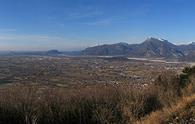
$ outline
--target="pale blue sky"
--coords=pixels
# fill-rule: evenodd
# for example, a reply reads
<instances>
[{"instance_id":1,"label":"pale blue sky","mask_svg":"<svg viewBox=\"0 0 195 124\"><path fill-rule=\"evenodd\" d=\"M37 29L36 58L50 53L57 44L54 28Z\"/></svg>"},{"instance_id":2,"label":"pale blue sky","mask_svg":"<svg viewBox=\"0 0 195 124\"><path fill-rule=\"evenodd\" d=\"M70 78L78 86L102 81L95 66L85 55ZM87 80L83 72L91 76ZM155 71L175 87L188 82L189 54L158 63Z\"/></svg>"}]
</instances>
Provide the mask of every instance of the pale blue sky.
<instances>
[{"instance_id":1,"label":"pale blue sky","mask_svg":"<svg viewBox=\"0 0 195 124\"><path fill-rule=\"evenodd\" d=\"M195 41L195 24L194 26L195 18L195 0L0 0L0 50L46 50L50 49L69 50L76 50L91 46L98 44L107 44L119 42L136 43L140 43L146 38L152 36L152 37L163 38L178 44Z\"/></svg>"}]
</instances>

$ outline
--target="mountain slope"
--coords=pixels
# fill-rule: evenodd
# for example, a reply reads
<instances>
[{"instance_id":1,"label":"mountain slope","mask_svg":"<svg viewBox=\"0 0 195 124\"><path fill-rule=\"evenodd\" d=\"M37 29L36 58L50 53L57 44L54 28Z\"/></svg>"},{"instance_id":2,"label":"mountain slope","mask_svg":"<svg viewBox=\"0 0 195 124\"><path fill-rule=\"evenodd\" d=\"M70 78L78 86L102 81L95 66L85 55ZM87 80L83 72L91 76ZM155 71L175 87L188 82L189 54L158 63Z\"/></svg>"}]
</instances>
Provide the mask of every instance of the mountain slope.
<instances>
[{"instance_id":1,"label":"mountain slope","mask_svg":"<svg viewBox=\"0 0 195 124\"><path fill-rule=\"evenodd\" d=\"M144 42L140 44L136 52L139 56L144 57L157 57L174 58L178 58L184 55L183 54L183 53L177 49L177 46L171 43L166 40L152 38L148 38L148 39L144 41Z\"/></svg>"},{"instance_id":2,"label":"mountain slope","mask_svg":"<svg viewBox=\"0 0 195 124\"><path fill-rule=\"evenodd\" d=\"M133 46L135 45L131 45L131 47L129 44L125 43L119 43L115 44L109 45L104 45L98 46L87 48L86 49L82 51L82 55L127 55L133 51Z\"/></svg>"},{"instance_id":3,"label":"mountain slope","mask_svg":"<svg viewBox=\"0 0 195 124\"><path fill-rule=\"evenodd\" d=\"M104 45L92 47L86 49L82 51L82 55L106 55L104 56L111 55L122 55L134 57L155 57L174 58L178 58L183 56L184 54L179 50L178 46L175 45L171 43L166 40L153 38L147 38L143 43L139 44L133 44L121 43L109 45Z\"/></svg>"},{"instance_id":4,"label":"mountain slope","mask_svg":"<svg viewBox=\"0 0 195 124\"><path fill-rule=\"evenodd\" d=\"M193 41L191 44L185 45L180 45L179 44L178 49L184 53L186 55L190 54L191 52L195 51L195 43Z\"/></svg>"},{"instance_id":5,"label":"mountain slope","mask_svg":"<svg viewBox=\"0 0 195 124\"><path fill-rule=\"evenodd\" d=\"M190 52L184 56L179 58L180 61L184 61L193 62L195 61L195 51L192 51Z\"/></svg>"}]
</instances>

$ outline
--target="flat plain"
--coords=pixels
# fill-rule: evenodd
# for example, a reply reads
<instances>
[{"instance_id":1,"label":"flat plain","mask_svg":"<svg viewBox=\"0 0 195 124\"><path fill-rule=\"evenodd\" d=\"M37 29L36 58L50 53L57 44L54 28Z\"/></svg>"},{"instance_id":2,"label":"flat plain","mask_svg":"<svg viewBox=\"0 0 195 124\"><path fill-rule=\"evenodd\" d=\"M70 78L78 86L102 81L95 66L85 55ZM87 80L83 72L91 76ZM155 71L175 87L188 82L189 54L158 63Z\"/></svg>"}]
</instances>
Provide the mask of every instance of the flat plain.
<instances>
[{"instance_id":1,"label":"flat plain","mask_svg":"<svg viewBox=\"0 0 195 124\"><path fill-rule=\"evenodd\" d=\"M18 83L39 85L52 86L62 87L66 88L86 86L100 84L108 84L113 85L124 84L140 86L141 85L147 85L156 79L160 74L165 72L170 71L178 73L185 67L190 65L183 63L173 63L169 62L169 63L159 61L135 60L130 60L122 58L115 58L93 57L58 57L36 56L17 56L13 57L0 57L0 84L3 85L17 84Z\"/></svg>"}]
</instances>

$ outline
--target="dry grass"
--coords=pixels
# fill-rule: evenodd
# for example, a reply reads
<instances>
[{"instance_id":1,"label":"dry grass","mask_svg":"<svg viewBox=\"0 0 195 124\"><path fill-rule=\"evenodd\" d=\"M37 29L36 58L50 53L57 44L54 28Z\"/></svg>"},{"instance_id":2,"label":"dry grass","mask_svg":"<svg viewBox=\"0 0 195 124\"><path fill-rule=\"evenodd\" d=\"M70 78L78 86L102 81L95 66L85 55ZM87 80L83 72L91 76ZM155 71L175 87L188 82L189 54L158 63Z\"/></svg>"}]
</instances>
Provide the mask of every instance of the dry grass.
<instances>
[{"instance_id":1,"label":"dry grass","mask_svg":"<svg viewBox=\"0 0 195 124\"><path fill-rule=\"evenodd\" d=\"M66 90L62 88L43 88L36 86L32 87L21 85L17 86L13 86L8 88L2 89L0 95L0 121L2 124L6 123L7 124L61 124L67 123L70 124L85 124L98 123L96 124L126 123L133 122L138 119L142 117L159 108L160 104L155 94L151 92L147 91L142 91L138 89L131 90L133 87L116 86L95 86L71 90Z\"/></svg>"},{"instance_id":2,"label":"dry grass","mask_svg":"<svg viewBox=\"0 0 195 124\"><path fill-rule=\"evenodd\" d=\"M193 95L189 97L184 97L180 99L176 105L171 105L173 106L166 108L162 108L164 109L159 111L153 112L147 117L141 121L140 121L135 124L158 124L175 123L173 124L180 123L195 123L195 109L194 111L195 103L195 95Z\"/></svg>"},{"instance_id":3,"label":"dry grass","mask_svg":"<svg viewBox=\"0 0 195 124\"><path fill-rule=\"evenodd\" d=\"M182 124L180 123L190 124L195 123L195 77L195 67L191 68L185 68L178 81L180 85L180 89L178 93L176 102L170 102L172 103L168 106L166 106L161 110L160 110L153 112L146 117L136 122L136 124L165 124L169 123L176 124ZM172 90L168 90L171 92L172 92ZM175 98L174 96L173 99Z\"/></svg>"}]
</instances>

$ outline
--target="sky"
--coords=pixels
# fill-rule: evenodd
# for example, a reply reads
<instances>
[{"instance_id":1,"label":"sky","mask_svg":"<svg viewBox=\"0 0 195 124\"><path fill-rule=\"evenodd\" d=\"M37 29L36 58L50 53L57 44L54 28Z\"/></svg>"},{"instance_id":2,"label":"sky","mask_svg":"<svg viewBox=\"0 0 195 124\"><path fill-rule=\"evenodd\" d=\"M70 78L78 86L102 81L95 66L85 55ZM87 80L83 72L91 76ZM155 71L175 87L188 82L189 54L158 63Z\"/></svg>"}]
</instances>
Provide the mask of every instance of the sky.
<instances>
[{"instance_id":1,"label":"sky","mask_svg":"<svg viewBox=\"0 0 195 124\"><path fill-rule=\"evenodd\" d=\"M153 37L166 39L175 44L183 44L193 42L195 41L195 0L0 0L0 51L8 50L17 51L39 51L52 49L56 49L65 51L80 50L90 46L105 44L110 44L120 42L126 42L130 44L143 42L148 37Z\"/></svg>"}]
</instances>

